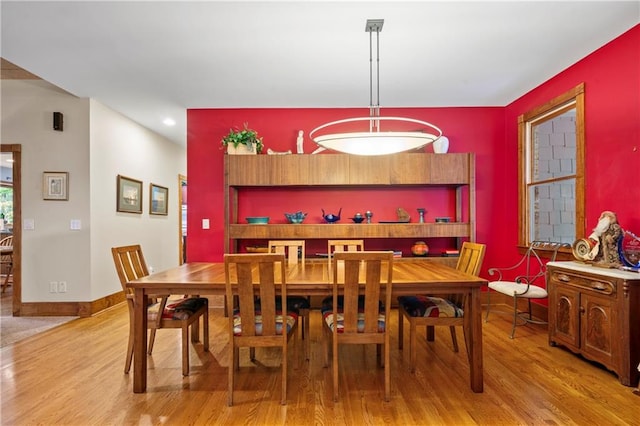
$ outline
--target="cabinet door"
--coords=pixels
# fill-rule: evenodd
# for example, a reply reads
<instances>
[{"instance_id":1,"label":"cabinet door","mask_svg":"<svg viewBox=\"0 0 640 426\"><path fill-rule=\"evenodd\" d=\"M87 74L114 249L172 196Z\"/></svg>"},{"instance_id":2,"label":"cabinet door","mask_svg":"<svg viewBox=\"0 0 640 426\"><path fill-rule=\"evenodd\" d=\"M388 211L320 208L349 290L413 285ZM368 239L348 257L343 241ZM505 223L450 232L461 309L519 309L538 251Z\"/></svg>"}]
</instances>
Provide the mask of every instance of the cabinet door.
<instances>
[{"instance_id":1,"label":"cabinet door","mask_svg":"<svg viewBox=\"0 0 640 426\"><path fill-rule=\"evenodd\" d=\"M613 354L618 352L614 347L614 328L616 323L615 318L616 312L613 307L614 301L611 297L604 297L586 292L582 294L581 309L583 312L581 320L581 345L583 353L586 357L610 367L614 366L613 359Z\"/></svg>"},{"instance_id":2,"label":"cabinet door","mask_svg":"<svg viewBox=\"0 0 640 426\"><path fill-rule=\"evenodd\" d=\"M580 342L580 337L579 333L580 295L578 291L571 287L554 282L549 295L550 309L550 342L560 343L568 346L575 350L579 348Z\"/></svg>"}]
</instances>

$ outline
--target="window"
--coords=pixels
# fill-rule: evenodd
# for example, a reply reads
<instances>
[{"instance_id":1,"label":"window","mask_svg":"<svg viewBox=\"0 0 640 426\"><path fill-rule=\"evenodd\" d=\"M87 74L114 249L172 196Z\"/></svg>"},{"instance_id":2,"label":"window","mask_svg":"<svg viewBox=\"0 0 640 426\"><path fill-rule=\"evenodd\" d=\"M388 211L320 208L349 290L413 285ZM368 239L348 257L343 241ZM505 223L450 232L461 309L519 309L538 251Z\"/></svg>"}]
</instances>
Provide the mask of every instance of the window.
<instances>
[{"instance_id":1,"label":"window","mask_svg":"<svg viewBox=\"0 0 640 426\"><path fill-rule=\"evenodd\" d=\"M535 240L572 243L583 234L585 225L584 188L584 85L582 84L568 92L539 107L520 116L518 125L519 143L519 245L526 246Z\"/></svg>"}]
</instances>

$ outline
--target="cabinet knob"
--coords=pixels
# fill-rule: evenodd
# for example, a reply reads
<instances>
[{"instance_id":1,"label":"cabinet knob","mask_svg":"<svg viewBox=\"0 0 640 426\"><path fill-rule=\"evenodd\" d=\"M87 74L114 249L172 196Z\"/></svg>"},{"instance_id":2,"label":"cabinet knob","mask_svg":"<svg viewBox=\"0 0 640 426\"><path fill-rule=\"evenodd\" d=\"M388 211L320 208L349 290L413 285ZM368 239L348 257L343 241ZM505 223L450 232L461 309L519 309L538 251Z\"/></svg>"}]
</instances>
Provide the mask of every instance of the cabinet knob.
<instances>
[{"instance_id":1,"label":"cabinet knob","mask_svg":"<svg viewBox=\"0 0 640 426\"><path fill-rule=\"evenodd\" d=\"M586 312L585 311L585 308L582 306L579 307L579 312L582 313Z\"/></svg>"}]
</instances>

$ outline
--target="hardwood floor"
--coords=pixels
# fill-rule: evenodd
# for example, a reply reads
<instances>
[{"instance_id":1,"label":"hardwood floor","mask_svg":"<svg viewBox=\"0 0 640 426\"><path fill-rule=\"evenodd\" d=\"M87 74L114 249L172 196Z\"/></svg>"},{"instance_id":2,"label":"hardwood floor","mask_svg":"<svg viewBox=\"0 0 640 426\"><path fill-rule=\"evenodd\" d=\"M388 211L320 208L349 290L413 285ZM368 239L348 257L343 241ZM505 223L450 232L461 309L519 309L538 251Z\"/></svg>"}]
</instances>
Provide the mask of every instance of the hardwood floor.
<instances>
[{"instance_id":1,"label":"hardwood floor","mask_svg":"<svg viewBox=\"0 0 640 426\"><path fill-rule=\"evenodd\" d=\"M331 369L323 368L320 314L313 310L311 320L312 353L310 361L290 362L288 405L280 406L279 351L258 348L255 366L250 363L247 352L241 352L241 370L237 377L234 407L227 407L227 323L220 309L211 309L211 353L204 353L200 344L191 349L191 375L185 378L181 376L180 330L159 330L150 364L147 394L132 394L132 376L123 374L128 328L126 305L121 305L90 318L82 318L1 349L1 421L3 425L216 424L349 424L396 424L409 425L442 424L467 425L557 424L640 425L640 398L632 393L633 388L622 386L615 375L562 349L548 346L546 330L538 326L519 327L514 340L509 339L510 324L508 316L492 314L489 322L483 324L485 393L475 395L470 389L464 343L457 354L452 351L448 327L437 328L435 344L419 340L416 374L408 372L408 354L397 350L397 311L392 312L391 402L384 403L383 370L376 366L376 348L343 347L340 353L340 402L332 403Z\"/></svg>"}]
</instances>

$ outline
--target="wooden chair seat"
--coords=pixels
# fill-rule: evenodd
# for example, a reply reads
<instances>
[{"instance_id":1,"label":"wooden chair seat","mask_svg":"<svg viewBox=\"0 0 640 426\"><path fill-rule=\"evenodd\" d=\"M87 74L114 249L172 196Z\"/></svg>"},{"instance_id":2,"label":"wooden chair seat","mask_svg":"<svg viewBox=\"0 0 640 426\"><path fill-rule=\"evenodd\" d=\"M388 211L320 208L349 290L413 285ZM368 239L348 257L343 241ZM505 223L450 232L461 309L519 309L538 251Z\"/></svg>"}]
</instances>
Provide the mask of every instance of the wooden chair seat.
<instances>
[{"instance_id":1,"label":"wooden chair seat","mask_svg":"<svg viewBox=\"0 0 640 426\"><path fill-rule=\"evenodd\" d=\"M2 292L5 292L7 288L11 285L9 282L12 277L13 267L13 254L6 254L0 256L0 264L2 271L5 276L2 282ZM13 236L8 236L0 240L0 246L13 246Z\"/></svg>"}]
</instances>

